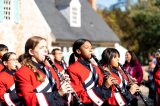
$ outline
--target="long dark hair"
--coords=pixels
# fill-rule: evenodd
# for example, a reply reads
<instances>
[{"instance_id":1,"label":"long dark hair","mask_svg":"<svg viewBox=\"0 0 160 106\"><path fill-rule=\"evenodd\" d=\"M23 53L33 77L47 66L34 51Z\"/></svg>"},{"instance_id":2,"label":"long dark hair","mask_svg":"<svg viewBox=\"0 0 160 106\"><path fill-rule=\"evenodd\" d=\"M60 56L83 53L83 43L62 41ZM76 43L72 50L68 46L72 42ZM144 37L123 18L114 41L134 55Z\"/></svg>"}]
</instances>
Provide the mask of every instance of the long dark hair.
<instances>
[{"instance_id":1,"label":"long dark hair","mask_svg":"<svg viewBox=\"0 0 160 106\"><path fill-rule=\"evenodd\" d=\"M14 54L16 55L16 53L12 52L9 52L5 53L2 57L2 63L8 61L11 55ZM4 69L2 71L6 70L7 67L4 65Z\"/></svg>"},{"instance_id":2,"label":"long dark hair","mask_svg":"<svg viewBox=\"0 0 160 106\"><path fill-rule=\"evenodd\" d=\"M137 57L134 52L129 50L130 51L125 52L128 53L131 55L131 59L129 65L130 63L130 66L134 67L136 63L137 64L140 64ZM129 62L125 61L124 66Z\"/></svg>"},{"instance_id":3,"label":"long dark hair","mask_svg":"<svg viewBox=\"0 0 160 106\"><path fill-rule=\"evenodd\" d=\"M2 62L7 61L8 61L10 56L13 54L17 55L15 54L17 53L12 52L8 52L4 54L2 58Z\"/></svg>"},{"instance_id":4,"label":"long dark hair","mask_svg":"<svg viewBox=\"0 0 160 106\"><path fill-rule=\"evenodd\" d=\"M73 44L73 50L72 48L73 52L70 56L69 61L69 65L74 63L76 61L75 57L77 57L78 59L79 55L76 51L78 48L79 50L81 46L87 41L91 43L89 40L85 39L80 39L76 40Z\"/></svg>"},{"instance_id":5,"label":"long dark hair","mask_svg":"<svg viewBox=\"0 0 160 106\"><path fill-rule=\"evenodd\" d=\"M101 56L102 57L100 62L102 63L100 64L106 65L110 65L111 63L112 58L116 56L117 53L120 58L120 55L117 49L113 48L106 48L103 52Z\"/></svg>"},{"instance_id":6,"label":"long dark hair","mask_svg":"<svg viewBox=\"0 0 160 106\"><path fill-rule=\"evenodd\" d=\"M0 44L0 51L5 50L9 51L8 50L8 47L6 45L2 44Z\"/></svg>"}]
</instances>

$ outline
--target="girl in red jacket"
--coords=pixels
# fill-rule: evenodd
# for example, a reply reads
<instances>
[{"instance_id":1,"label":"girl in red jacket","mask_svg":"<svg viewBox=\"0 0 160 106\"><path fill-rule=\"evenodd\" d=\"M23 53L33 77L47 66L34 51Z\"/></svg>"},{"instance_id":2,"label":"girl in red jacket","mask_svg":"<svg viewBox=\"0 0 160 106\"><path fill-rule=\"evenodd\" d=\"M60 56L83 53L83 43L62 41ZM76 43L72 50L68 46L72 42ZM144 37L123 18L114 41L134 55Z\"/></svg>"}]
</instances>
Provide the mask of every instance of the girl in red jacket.
<instances>
[{"instance_id":1,"label":"girl in red jacket","mask_svg":"<svg viewBox=\"0 0 160 106\"><path fill-rule=\"evenodd\" d=\"M20 63L18 63L16 54L12 52L7 52L9 53L5 53L2 58L2 61L5 67L3 72L0 73L0 101L2 104L2 106L22 106L22 104L16 93L14 79L14 75L16 70L21 66Z\"/></svg>"},{"instance_id":2,"label":"girl in red jacket","mask_svg":"<svg viewBox=\"0 0 160 106\"><path fill-rule=\"evenodd\" d=\"M103 74L97 66L91 63L90 58L91 60L92 47L91 43L89 40L83 39L79 39L75 41L73 45L73 53L71 57L75 57L79 59L73 63L74 58L70 58L70 65L68 68L68 72L70 76L71 80L72 86L81 100L85 106L93 106L97 105L99 106L103 105L103 104L106 99L107 98L111 96L111 92L110 87L112 84L116 82L116 81L113 77L109 77L107 80L103 80L104 76Z\"/></svg>"},{"instance_id":3,"label":"girl in red jacket","mask_svg":"<svg viewBox=\"0 0 160 106\"><path fill-rule=\"evenodd\" d=\"M30 38L29 38L26 43L25 46L25 51L22 63L24 65L16 72L15 77L15 82L16 90L19 96L23 102L25 106L63 106L66 104L65 103L62 97L64 97L66 93L68 93L72 91L72 89L68 81L61 82L60 83L57 75L53 69L54 68L49 67L44 64L46 55L48 55L47 43L46 39L43 38L38 36L34 36Z\"/></svg>"},{"instance_id":4,"label":"girl in red jacket","mask_svg":"<svg viewBox=\"0 0 160 106\"><path fill-rule=\"evenodd\" d=\"M132 104L135 99L136 102L136 98L132 95L138 91L139 89L139 88L137 84L133 84L129 89L128 86L128 81L127 77L123 71L119 68L119 62L118 64L120 55L119 53L116 49L112 48L108 48L104 50L102 54L102 58L101 62L104 66L105 70L109 72L111 76L117 79L118 80L118 84L121 89L121 90L125 91L125 94L123 95L120 92L115 85L111 85L112 93L111 97L107 99L106 105L113 106L124 106L128 103L129 104L131 104L131 106L136 106L134 103L134 105ZM124 97L123 97L124 95L126 96Z\"/></svg>"}]
</instances>

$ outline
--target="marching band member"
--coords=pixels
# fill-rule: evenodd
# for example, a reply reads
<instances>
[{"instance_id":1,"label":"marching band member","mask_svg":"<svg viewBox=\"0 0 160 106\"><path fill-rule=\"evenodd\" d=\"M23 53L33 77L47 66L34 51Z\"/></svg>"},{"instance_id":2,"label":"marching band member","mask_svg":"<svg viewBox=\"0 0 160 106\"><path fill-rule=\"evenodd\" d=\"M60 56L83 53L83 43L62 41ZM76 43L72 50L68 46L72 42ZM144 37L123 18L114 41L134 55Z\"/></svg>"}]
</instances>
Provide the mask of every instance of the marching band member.
<instances>
[{"instance_id":1,"label":"marching band member","mask_svg":"<svg viewBox=\"0 0 160 106\"><path fill-rule=\"evenodd\" d=\"M55 65L60 71L65 71L67 68L67 66L64 60L63 59L63 55L61 49L57 48L54 48L51 53L54 57L54 61ZM61 72L63 73L65 72Z\"/></svg>"},{"instance_id":2,"label":"marching band member","mask_svg":"<svg viewBox=\"0 0 160 106\"><path fill-rule=\"evenodd\" d=\"M157 61L156 66L153 73L155 85L156 91L156 102L155 106L160 106L160 49L158 49L156 53L156 59Z\"/></svg>"},{"instance_id":3,"label":"marching band member","mask_svg":"<svg viewBox=\"0 0 160 106\"><path fill-rule=\"evenodd\" d=\"M103 104L106 99L107 98L109 97L111 93L110 86L115 82L114 78L111 77L109 78L105 81L103 79L104 77L102 73L98 67L90 62L91 55L92 51L92 46L90 41L86 39L79 39L75 41L73 45L73 54L71 55L75 55L78 59L77 61L73 62L72 63L68 68L68 74L69 74L71 79L71 83L73 88L76 92L80 99L84 105L85 106L92 106L97 105L99 106ZM69 57L73 57L75 56L71 56ZM110 81L113 80L112 82ZM70 60L72 60L71 58Z\"/></svg>"},{"instance_id":4,"label":"marching band member","mask_svg":"<svg viewBox=\"0 0 160 106\"><path fill-rule=\"evenodd\" d=\"M14 52L7 52L9 53L5 53L2 58L2 61L5 67L3 72L0 73L0 101L2 104L2 106L22 106L22 104L16 93L14 79L14 75L16 70L21 67L20 63L18 63L16 55Z\"/></svg>"},{"instance_id":5,"label":"marching band member","mask_svg":"<svg viewBox=\"0 0 160 106\"><path fill-rule=\"evenodd\" d=\"M136 98L132 95L135 94L138 89L139 89L137 84L133 84L129 89L127 89L128 85L127 77L124 72L120 69L119 68L119 63L118 65L120 55L118 51L116 49L112 48L108 48L103 51L102 55L101 59L102 58L101 62L103 65L105 70L109 72L111 76L117 79L118 80L118 84L122 90L125 90L127 101L124 100L124 96L123 98L119 91L117 91L116 86L112 85L111 87L112 91L112 95L111 97L107 99L106 105L113 106L118 106L116 105L123 106L127 104L127 103L131 103L131 105L132 106L137 106L132 104L133 103L135 103L132 101L136 101Z\"/></svg>"},{"instance_id":6,"label":"marching band member","mask_svg":"<svg viewBox=\"0 0 160 106\"><path fill-rule=\"evenodd\" d=\"M57 75L54 70L54 69L50 67L45 65L45 58L48 53L47 44L47 43L46 39L43 38L38 36L34 36L30 38L29 38L26 43L25 46L25 52L23 55L22 67L15 73L15 84L17 93L20 98L21 98L24 105L29 106L64 106L65 104L64 99L63 101L63 96L73 90L70 85L69 82L63 81L65 82L60 82ZM68 80L70 80L69 77L66 76Z\"/></svg>"},{"instance_id":7,"label":"marching band member","mask_svg":"<svg viewBox=\"0 0 160 106\"><path fill-rule=\"evenodd\" d=\"M3 71L4 67L3 62L2 64L2 60L1 60L3 55L8 52L8 47L6 45L2 44L0 44L0 72Z\"/></svg>"}]
</instances>

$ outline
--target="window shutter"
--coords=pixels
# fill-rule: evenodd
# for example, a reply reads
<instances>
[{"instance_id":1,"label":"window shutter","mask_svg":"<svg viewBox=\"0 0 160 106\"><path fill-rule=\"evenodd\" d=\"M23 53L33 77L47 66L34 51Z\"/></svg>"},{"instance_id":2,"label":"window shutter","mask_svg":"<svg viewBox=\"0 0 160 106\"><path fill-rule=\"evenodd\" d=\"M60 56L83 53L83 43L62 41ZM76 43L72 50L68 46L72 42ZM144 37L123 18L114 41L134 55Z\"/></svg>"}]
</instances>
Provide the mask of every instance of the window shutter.
<instances>
[{"instance_id":1,"label":"window shutter","mask_svg":"<svg viewBox=\"0 0 160 106\"><path fill-rule=\"evenodd\" d=\"M4 0L0 0L0 22L2 22L4 18Z\"/></svg>"}]
</instances>

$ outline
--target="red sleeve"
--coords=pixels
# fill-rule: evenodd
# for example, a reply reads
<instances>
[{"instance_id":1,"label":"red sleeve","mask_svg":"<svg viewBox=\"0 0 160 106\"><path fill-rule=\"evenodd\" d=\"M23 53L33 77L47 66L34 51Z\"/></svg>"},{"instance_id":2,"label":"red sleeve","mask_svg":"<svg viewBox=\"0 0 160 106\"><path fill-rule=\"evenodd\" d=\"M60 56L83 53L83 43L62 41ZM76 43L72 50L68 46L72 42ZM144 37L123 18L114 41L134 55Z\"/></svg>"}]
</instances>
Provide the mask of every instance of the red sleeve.
<instances>
[{"instance_id":1,"label":"red sleeve","mask_svg":"<svg viewBox=\"0 0 160 106\"><path fill-rule=\"evenodd\" d=\"M156 87L156 92L157 90L158 94L160 94L160 67L156 73L155 72L154 79Z\"/></svg>"},{"instance_id":2,"label":"red sleeve","mask_svg":"<svg viewBox=\"0 0 160 106\"><path fill-rule=\"evenodd\" d=\"M60 89L60 82L59 78L57 74L52 67L49 67L50 70L52 74L52 76L56 81L56 85L57 89Z\"/></svg>"},{"instance_id":3,"label":"red sleeve","mask_svg":"<svg viewBox=\"0 0 160 106\"><path fill-rule=\"evenodd\" d=\"M70 66L68 69L68 73L70 76L71 80L71 84L73 88L76 92L78 96L81 100L83 103L90 103L91 101L87 93L84 89L82 83L82 81L81 83L77 75L75 75L77 74L72 71L74 69L70 69Z\"/></svg>"},{"instance_id":4,"label":"red sleeve","mask_svg":"<svg viewBox=\"0 0 160 106\"><path fill-rule=\"evenodd\" d=\"M23 101L25 105L30 106L36 106L37 104L37 100L36 95L34 91L34 89L31 83L32 83L30 77L31 79L31 74L30 76L29 71L31 70L24 69L22 70L18 70L15 75L15 82L16 90L18 95ZM23 70L23 75L22 73ZM27 71L28 73L26 73Z\"/></svg>"},{"instance_id":5,"label":"red sleeve","mask_svg":"<svg viewBox=\"0 0 160 106\"><path fill-rule=\"evenodd\" d=\"M3 83L4 82L0 81L0 102L4 102L4 95L6 92L6 88Z\"/></svg>"},{"instance_id":6,"label":"red sleeve","mask_svg":"<svg viewBox=\"0 0 160 106\"><path fill-rule=\"evenodd\" d=\"M72 67L68 67L68 72L70 76L71 82L71 84L73 88L76 92L78 96L81 100L83 103L92 103L92 101L90 97L89 98L88 94L84 88L82 84L83 83L80 79L82 78L83 74L83 68L81 71L80 67L74 66L75 67L70 66ZM97 73L99 77L99 82L98 80L99 84L97 85L102 85L103 81L103 75L98 67L95 66ZM99 94L103 94L101 95L99 95L99 97L100 99L102 95L105 95L102 93L104 93L102 89L100 88L102 87L96 87L92 89L96 95L96 93ZM76 68L76 69L73 68L77 67ZM78 69L80 70L75 70ZM108 94L107 95L108 97Z\"/></svg>"},{"instance_id":7,"label":"red sleeve","mask_svg":"<svg viewBox=\"0 0 160 106\"><path fill-rule=\"evenodd\" d=\"M60 96L57 90L50 92L38 92L38 94L35 90L35 89L37 86L38 85L42 83L43 82L38 81L35 76L33 72L28 68L24 66L22 66L15 74L15 83L17 95L19 96L25 106L44 106L49 105L53 106L54 103L55 106L59 105L57 106L64 104L62 97ZM52 73L55 77L55 72L54 74ZM57 81L57 78L56 79Z\"/></svg>"},{"instance_id":8,"label":"red sleeve","mask_svg":"<svg viewBox=\"0 0 160 106\"><path fill-rule=\"evenodd\" d=\"M4 69L4 65L0 63L0 72Z\"/></svg>"}]
</instances>

